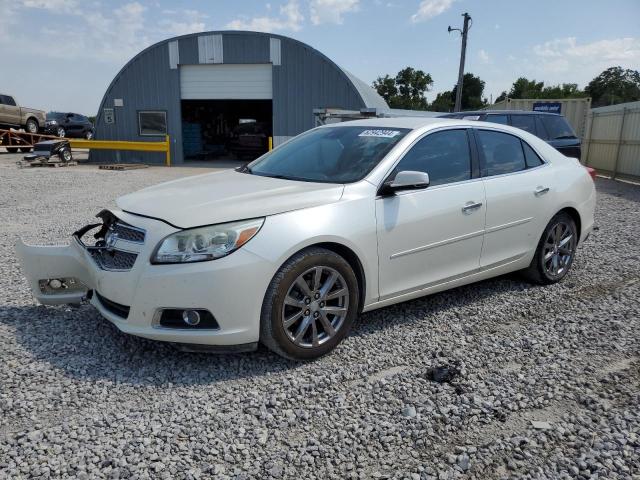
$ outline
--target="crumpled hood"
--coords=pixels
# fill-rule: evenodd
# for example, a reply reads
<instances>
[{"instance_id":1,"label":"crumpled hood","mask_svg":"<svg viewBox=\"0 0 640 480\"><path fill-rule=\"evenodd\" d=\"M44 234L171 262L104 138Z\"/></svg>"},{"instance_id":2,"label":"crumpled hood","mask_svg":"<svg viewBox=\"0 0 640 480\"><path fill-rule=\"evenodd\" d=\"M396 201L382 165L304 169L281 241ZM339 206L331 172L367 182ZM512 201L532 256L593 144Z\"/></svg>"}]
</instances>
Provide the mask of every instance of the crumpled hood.
<instances>
[{"instance_id":1,"label":"crumpled hood","mask_svg":"<svg viewBox=\"0 0 640 480\"><path fill-rule=\"evenodd\" d=\"M279 179L226 170L225 171L189 177L160 184L118 198L116 202L119 208L132 213L160 219L180 228L186 228L271 215L336 202L341 198L344 186L336 184L314 183Z\"/></svg>"}]
</instances>

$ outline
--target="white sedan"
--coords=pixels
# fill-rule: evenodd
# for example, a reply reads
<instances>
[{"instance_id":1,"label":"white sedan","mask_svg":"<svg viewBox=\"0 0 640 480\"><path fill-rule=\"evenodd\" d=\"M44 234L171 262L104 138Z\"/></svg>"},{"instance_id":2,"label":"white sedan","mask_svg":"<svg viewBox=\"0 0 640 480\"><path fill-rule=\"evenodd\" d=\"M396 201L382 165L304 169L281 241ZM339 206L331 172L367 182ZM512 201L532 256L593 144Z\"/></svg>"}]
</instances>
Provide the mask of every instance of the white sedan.
<instances>
[{"instance_id":1,"label":"white sedan","mask_svg":"<svg viewBox=\"0 0 640 480\"><path fill-rule=\"evenodd\" d=\"M496 124L458 120L400 118L361 120L317 128L300 135L242 168L172 181L118 198L118 208L99 212L100 222L78 230L67 247L16 246L35 298L44 304L76 303L88 299L102 315L126 333L180 344L187 349L239 351L255 349L259 341L285 358L312 359L331 351L347 334L357 314L521 269L538 284L558 282L569 273L577 248L592 231L596 196L592 177L576 160L564 156L540 139L521 130Z\"/></svg>"}]
</instances>

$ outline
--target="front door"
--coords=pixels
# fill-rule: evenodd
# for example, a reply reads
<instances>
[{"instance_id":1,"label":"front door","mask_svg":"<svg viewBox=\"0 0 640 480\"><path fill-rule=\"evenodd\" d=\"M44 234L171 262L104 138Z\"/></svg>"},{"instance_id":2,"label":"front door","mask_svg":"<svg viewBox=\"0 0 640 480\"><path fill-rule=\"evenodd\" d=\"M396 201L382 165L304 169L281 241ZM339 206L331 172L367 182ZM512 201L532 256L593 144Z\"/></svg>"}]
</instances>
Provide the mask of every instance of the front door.
<instances>
[{"instance_id":1,"label":"front door","mask_svg":"<svg viewBox=\"0 0 640 480\"><path fill-rule=\"evenodd\" d=\"M472 159L468 132L464 129L447 129L430 133L418 140L400 161L391 176L400 171L423 171L430 175L430 185L427 189L401 192L376 199L377 232L378 236L380 300L427 287L468 274L478 269L482 245L486 206L484 187L476 172L475 163Z\"/></svg>"}]
</instances>

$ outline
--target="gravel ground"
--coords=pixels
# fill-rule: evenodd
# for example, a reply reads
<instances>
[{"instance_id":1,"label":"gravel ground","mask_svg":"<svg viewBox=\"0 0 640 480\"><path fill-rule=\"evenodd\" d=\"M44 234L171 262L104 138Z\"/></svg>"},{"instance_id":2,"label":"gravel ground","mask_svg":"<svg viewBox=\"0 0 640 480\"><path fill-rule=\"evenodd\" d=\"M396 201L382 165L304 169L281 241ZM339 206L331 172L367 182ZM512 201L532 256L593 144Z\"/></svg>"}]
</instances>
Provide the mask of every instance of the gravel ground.
<instances>
[{"instance_id":1,"label":"gravel ground","mask_svg":"<svg viewBox=\"0 0 640 480\"><path fill-rule=\"evenodd\" d=\"M289 478L293 479L392 478L424 479L473 478L640 478L640 187L599 179L598 229L580 250L570 276L558 286L533 287L514 276L498 278L362 315L348 338L334 353L314 363L292 364L262 349L252 354L220 356L180 353L169 346L121 334L88 305L77 308L36 306L12 252L17 236L40 242L64 242L76 227L86 224L100 208L111 205L116 196L157 182L204 171L200 169L154 169L108 173L84 166L62 169L17 170L10 155L0 154L0 478ZM460 372L450 383L432 382L432 368L442 365Z\"/></svg>"}]
</instances>

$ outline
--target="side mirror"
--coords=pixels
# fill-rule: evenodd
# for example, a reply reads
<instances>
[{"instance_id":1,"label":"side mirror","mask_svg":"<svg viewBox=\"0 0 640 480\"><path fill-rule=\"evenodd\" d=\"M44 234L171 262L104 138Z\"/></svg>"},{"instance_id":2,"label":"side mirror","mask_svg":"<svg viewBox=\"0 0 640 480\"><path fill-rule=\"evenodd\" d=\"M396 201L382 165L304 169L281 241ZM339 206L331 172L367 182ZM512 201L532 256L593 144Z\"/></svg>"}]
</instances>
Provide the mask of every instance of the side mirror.
<instances>
[{"instance_id":1,"label":"side mirror","mask_svg":"<svg viewBox=\"0 0 640 480\"><path fill-rule=\"evenodd\" d=\"M398 191L409 190L424 189L428 187L430 183L429 175L425 172L411 171L399 171L393 179L384 183L381 190L380 194L392 194Z\"/></svg>"}]
</instances>

